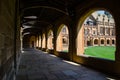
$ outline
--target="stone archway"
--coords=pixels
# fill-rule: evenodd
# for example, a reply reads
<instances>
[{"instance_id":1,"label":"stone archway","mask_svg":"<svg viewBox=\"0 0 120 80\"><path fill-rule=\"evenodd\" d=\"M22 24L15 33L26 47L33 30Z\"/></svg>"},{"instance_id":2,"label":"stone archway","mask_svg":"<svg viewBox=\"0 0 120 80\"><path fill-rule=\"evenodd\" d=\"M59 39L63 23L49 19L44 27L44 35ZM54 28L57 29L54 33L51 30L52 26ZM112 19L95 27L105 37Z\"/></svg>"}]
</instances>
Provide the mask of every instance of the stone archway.
<instances>
[{"instance_id":1,"label":"stone archway","mask_svg":"<svg viewBox=\"0 0 120 80\"><path fill-rule=\"evenodd\" d=\"M53 49L53 31L51 30L49 30L47 40L47 48L49 49Z\"/></svg>"},{"instance_id":2,"label":"stone archway","mask_svg":"<svg viewBox=\"0 0 120 80\"><path fill-rule=\"evenodd\" d=\"M98 39L95 39L94 41L94 45L98 45Z\"/></svg>"},{"instance_id":3,"label":"stone archway","mask_svg":"<svg viewBox=\"0 0 120 80\"><path fill-rule=\"evenodd\" d=\"M57 41L56 50L59 51L63 51L68 52L69 44L69 33L68 29L66 25L61 25L58 30L59 31L57 36L57 40L56 43Z\"/></svg>"},{"instance_id":4,"label":"stone archway","mask_svg":"<svg viewBox=\"0 0 120 80\"><path fill-rule=\"evenodd\" d=\"M102 38L101 43L101 45L104 45L104 40Z\"/></svg>"}]
</instances>

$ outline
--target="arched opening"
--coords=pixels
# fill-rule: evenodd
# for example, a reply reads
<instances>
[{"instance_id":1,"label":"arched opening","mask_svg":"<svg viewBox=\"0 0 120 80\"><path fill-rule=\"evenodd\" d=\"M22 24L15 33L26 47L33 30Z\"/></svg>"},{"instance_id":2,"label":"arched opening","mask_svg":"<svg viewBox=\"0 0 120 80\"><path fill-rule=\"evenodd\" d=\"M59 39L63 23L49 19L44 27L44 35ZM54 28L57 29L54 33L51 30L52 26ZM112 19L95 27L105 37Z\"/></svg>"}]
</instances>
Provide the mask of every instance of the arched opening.
<instances>
[{"instance_id":1,"label":"arched opening","mask_svg":"<svg viewBox=\"0 0 120 80\"><path fill-rule=\"evenodd\" d=\"M98 39L95 39L94 41L94 45L98 45Z\"/></svg>"},{"instance_id":2,"label":"arched opening","mask_svg":"<svg viewBox=\"0 0 120 80\"><path fill-rule=\"evenodd\" d=\"M116 40L115 37L115 23L113 17L110 13L111 12L109 12L105 10L97 10L93 12L93 10L89 12L88 11L88 15L87 13L86 15L82 17L84 19L81 19L77 30L78 34L77 37L77 55L82 55L80 54L88 55L96 57L109 59L114 60L115 60L115 47L114 47L110 45L113 42L110 42L111 37L112 38L115 40ZM104 52L108 53L109 54L104 54ZM106 38L110 40L108 40L106 42ZM109 46L105 46L107 45L109 44ZM110 50L112 51L109 51Z\"/></svg>"},{"instance_id":3,"label":"arched opening","mask_svg":"<svg viewBox=\"0 0 120 80\"><path fill-rule=\"evenodd\" d=\"M48 33L47 46L48 49L53 49L53 31L51 29Z\"/></svg>"},{"instance_id":4,"label":"arched opening","mask_svg":"<svg viewBox=\"0 0 120 80\"><path fill-rule=\"evenodd\" d=\"M36 46L36 41L35 36L31 36L30 39L30 48L35 48Z\"/></svg>"},{"instance_id":5,"label":"arched opening","mask_svg":"<svg viewBox=\"0 0 120 80\"><path fill-rule=\"evenodd\" d=\"M57 34L58 32L57 37L57 43L56 47L58 47L56 49L57 51L68 52L69 44L69 34L68 29L66 25L61 25L59 28Z\"/></svg>"},{"instance_id":6,"label":"arched opening","mask_svg":"<svg viewBox=\"0 0 120 80\"><path fill-rule=\"evenodd\" d=\"M43 34L42 39L42 48L45 48L46 46L46 39L45 34Z\"/></svg>"},{"instance_id":7,"label":"arched opening","mask_svg":"<svg viewBox=\"0 0 120 80\"><path fill-rule=\"evenodd\" d=\"M111 44L110 43L110 40L107 40L107 45Z\"/></svg>"},{"instance_id":8,"label":"arched opening","mask_svg":"<svg viewBox=\"0 0 120 80\"><path fill-rule=\"evenodd\" d=\"M91 46L91 42L88 40L87 42L87 46Z\"/></svg>"},{"instance_id":9,"label":"arched opening","mask_svg":"<svg viewBox=\"0 0 120 80\"><path fill-rule=\"evenodd\" d=\"M115 44L115 40L112 40L112 44L114 45Z\"/></svg>"},{"instance_id":10,"label":"arched opening","mask_svg":"<svg viewBox=\"0 0 120 80\"><path fill-rule=\"evenodd\" d=\"M101 45L104 45L104 40L102 38L101 43Z\"/></svg>"}]
</instances>

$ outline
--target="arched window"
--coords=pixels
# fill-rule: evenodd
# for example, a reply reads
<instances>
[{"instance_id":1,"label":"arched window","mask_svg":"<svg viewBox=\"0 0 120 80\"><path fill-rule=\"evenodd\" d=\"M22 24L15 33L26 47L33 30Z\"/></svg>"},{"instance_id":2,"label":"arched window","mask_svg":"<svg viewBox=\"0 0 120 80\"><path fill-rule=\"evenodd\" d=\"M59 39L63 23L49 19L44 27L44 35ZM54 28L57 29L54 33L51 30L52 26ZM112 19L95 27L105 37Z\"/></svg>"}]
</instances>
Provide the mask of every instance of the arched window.
<instances>
[{"instance_id":1,"label":"arched window","mask_svg":"<svg viewBox=\"0 0 120 80\"><path fill-rule=\"evenodd\" d=\"M51 29L48 33L47 46L48 49L53 49L53 31Z\"/></svg>"},{"instance_id":2,"label":"arched window","mask_svg":"<svg viewBox=\"0 0 120 80\"><path fill-rule=\"evenodd\" d=\"M116 42L112 41L110 41L111 39L116 40L115 37L115 27L114 29L115 25L114 25L115 23L113 17L110 13L105 10L98 10L93 12L93 10L81 18L79 24L77 25L79 25L77 29L77 45L76 43L77 47L77 55L89 55L91 56L103 58L110 59L114 60L115 56L114 54L115 50L115 46L111 45ZM89 28L89 32L87 31ZM106 54L103 53L106 52ZM105 39L107 38L108 40ZM89 16L86 16L87 15ZM107 46L108 45L110 46Z\"/></svg>"},{"instance_id":3,"label":"arched window","mask_svg":"<svg viewBox=\"0 0 120 80\"><path fill-rule=\"evenodd\" d=\"M57 37L57 46L56 44L57 49L56 47L57 51L59 51L68 52L69 42L69 34L68 29L66 25L61 25L58 30Z\"/></svg>"}]
</instances>

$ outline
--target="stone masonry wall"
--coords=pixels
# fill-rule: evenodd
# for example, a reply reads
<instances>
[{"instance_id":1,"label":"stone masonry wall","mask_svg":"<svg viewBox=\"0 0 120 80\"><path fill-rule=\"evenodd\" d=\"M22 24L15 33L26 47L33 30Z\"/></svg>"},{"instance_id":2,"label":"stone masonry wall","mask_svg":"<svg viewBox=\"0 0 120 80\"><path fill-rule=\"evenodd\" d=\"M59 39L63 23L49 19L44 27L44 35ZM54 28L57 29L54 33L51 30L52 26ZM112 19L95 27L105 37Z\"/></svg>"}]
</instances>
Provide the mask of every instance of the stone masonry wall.
<instances>
[{"instance_id":1,"label":"stone masonry wall","mask_svg":"<svg viewBox=\"0 0 120 80\"><path fill-rule=\"evenodd\" d=\"M10 76L13 74L14 74L14 56L15 58L14 53L14 48L15 40L14 38L15 34L14 36L15 32L15 27L14 29L15 25L15 0L0 0L0 80L10 80L14 79Z\"/></svg>"}]
</instances>

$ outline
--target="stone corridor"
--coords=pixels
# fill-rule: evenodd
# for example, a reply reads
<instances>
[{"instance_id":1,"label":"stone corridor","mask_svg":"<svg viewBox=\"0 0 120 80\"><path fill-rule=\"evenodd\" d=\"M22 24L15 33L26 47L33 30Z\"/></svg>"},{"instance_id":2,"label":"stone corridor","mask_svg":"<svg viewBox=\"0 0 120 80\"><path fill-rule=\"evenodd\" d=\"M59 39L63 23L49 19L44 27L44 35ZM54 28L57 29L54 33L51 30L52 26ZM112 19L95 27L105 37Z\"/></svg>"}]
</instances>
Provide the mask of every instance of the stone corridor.
<instances>
[{"instance_id":1,"label":"stone corridor","mask_svg":"<svg viewBox=\"0 0 120 80\"><path fill-rule=\"evenodd\" d=\"M51 54L49 54L45 52L39 51L41 50L31 49L25 49L22 51L21 58L18 71L17 70L17 75L16 80L117 80L115 79L111 79L107 76L104 74L91 69L85 67L79 64L78 64L64 60L55 56Z\"/></svg>"}]
</instances>

